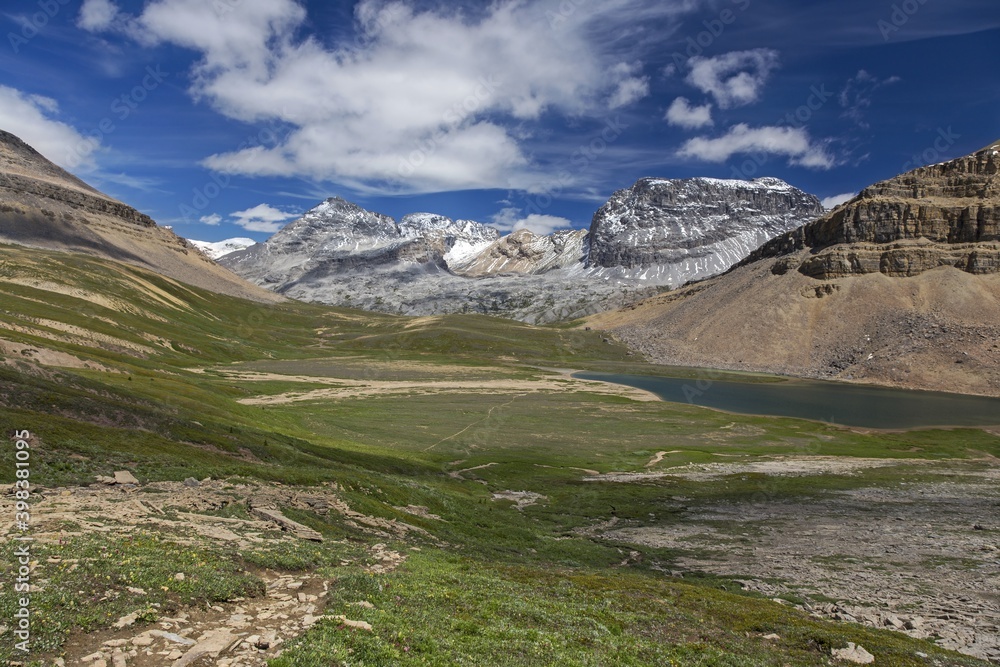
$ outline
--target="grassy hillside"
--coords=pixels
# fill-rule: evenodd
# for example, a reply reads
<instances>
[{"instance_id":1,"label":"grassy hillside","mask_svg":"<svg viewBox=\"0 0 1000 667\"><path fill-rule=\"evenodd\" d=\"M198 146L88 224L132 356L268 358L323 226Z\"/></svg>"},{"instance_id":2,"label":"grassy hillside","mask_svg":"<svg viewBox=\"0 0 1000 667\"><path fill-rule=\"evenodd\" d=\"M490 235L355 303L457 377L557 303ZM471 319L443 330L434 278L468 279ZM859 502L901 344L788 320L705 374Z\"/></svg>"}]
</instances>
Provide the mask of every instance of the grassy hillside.
<instances>
[{"instance_id":1,"label":"grassy hillside","mask_svg":"<svg viewBox=\"0 0 1000 667\"><path fill-rule=\"evenodd\" d=\"M196 289L133 267L80 256L0 246L0 424L6 434L31 430L31 477L38 509L32 665L86 654L87 637L114 638L116 620L135 611L133 634L168 615L265 596L275 571L326 581L325 618L283 644L281 657L266 653L275 667L315 665L814 665L831 663L831 651L854 641L875 654L879 665L985 665L899 633L822 620L793 607L801 598L744 591L735 579L690 569L684 563L711 553L687 546L628 543L610 528L685 530L699 513L744 503L797 503L860 490L930 482L943 462L971 479L989 468L982 456L1000 456L1000 438L982 431L863 433L796 420L743 417L648 400L638 392L574 380L554 369L649 369L598 333L562 327L541 328L476 316L409 319L293 303L264 306ZM748 471L704 479L656 475L624 484L602 476L716 464L720 459L743 463L776 457L861 458L888 462L846 474L766 475ZM254 494L267 496L289 517L323 534L323 544L303 542L278 531L244 537ZM131 470L142 484L134 491L84 491L79 517L51 518L62 487L85 487L117 470ZM0 660L26 660L12 649L14 544L8 540L0 557ZM223 521L248 542L226 542L172 528L196 517ZM747 525L715 518L706 524L719 541L743 541ZM162 507L160 523L131 520L136 503ZM182 505L180 480L222 480L189 492L193 509ZM13 447L6 447L0 482L14 482ZM336 511L297 500L323 493ZM329 617L341 614L373 628L357 630ZM1 509L12 517L14 498L7 496ZM107 500L107 513L86 507Z\"/></svg>"}]
</instances>

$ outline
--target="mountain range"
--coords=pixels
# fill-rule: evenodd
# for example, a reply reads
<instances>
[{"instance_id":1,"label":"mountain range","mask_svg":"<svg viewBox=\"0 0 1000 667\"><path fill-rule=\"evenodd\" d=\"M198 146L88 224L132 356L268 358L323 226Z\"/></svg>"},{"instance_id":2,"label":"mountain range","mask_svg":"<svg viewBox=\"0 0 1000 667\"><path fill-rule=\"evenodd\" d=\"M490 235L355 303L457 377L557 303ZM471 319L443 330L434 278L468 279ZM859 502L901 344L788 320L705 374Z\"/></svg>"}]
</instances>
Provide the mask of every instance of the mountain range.
<instances>
[{"instance_id":1,"label":"mountain range","mask_svg":"<svg viewBox=\"0 0 1000 667\"><path fill-rule=\"evenodd\" d=\"M773 178L745 181L644 179L615 195L595 214L590 229L540 236L523 229L504 236L488 225L429 214L411 214L397 221L337 198L327 200L268 240L221 256L234 273L208 258L249 241L196 247L132 208L100 192L56 166L11 134L0 133L0 242L111 259L124 276L133 265L167 278L180 289L185 284L256 301L275 302L286 296L409 314L486 312L538 323L588 316L579 326L602 330L653 361L663 364L754 371L1000 396L1000 141L965 157L921 168L873 185L825 215L815 198ZM45 289L67 294L79 289L79 279L67 274L61 282L44 282ZM132 270L129 280L148 280Z\"/></svg>"},{"instance_id":2,"label":"mountain range","mask_svg":"<svg viewBox=\"0 0 1000 667\"><path fill-rule=\"evenodd\" d=\"M773 177L747 181L701 178L672 180L647 178L613 194L594 216L589 230L565 230L541 237L524 228L503 237L493 226L426 213L410 214L397 221L336 197L325 201L263 243L219 257L221 263L255 284L296 299L410 315L430 315L465 312L499 315L535 324L577 318L619 306L638 295L649 294L722 272L768 240L815 218L824 211L818 199Z\"/></svg>"},{"instance_id":3,"label":"mountain range","mask_svg":"<svg viewBox=\"0 0 1000 667\"><path fill-rule=\"evenodd\" d=\"M185 283L229 295L265 302L282 301L282 297L249 284L209 259L188 242L133 208L104 194L52 163L16 136L0 130L0 242L52 250L77 252L142 267Z\"/></svg>"},{"instance_id":4,"label":"mountain range","mask_svg":"<svg viewBox=\"0 0 1000 667\"><path fill-rule=\"evenodd\" d=\"M851 200L809 224L772 239L727 273L589 320L588 325L606 330L659 363L757 371L993 395L1000 392L1000 141L968 156L918 169L868 187Z\"/></svg>"}]
</instances>

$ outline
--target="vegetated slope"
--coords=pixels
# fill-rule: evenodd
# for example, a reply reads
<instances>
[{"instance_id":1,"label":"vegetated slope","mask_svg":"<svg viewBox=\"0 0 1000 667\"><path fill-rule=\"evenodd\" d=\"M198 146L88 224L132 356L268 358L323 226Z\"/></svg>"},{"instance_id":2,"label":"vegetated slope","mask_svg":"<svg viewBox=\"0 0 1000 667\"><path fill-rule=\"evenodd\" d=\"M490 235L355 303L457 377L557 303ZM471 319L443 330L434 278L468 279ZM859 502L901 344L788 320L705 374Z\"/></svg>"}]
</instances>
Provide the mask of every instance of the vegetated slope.
<instances>
[{"instance_id":1,"label":"vegetated slope","mask_svg":"<svg viewBox=\"0 0 1000 667\"><path fill-rule=\"evenodd\" d=\"M644 470L666 427L699 450L708 434L731 434L740 449L748 432L787 455L786 439L814 440L839 448L897 447L901 438L865 436L824 426L748 418L749 431L724 426L733 418L658 402L639 403L586 390L435 395L432 382L404 397L315 400L299 407L249 404L249 398L397 378L399 373L528 378L546 374L529 363L622 362L626 351L589 331L537 327L476 316L409 319L295 303L258 304L195 288L138 267L72 253L0 245L0 427L8 434L30 430L34 577L32 645L48 665L68 639L67 665L100 650L108 661L139 637L154 649L140 664L171 665L171 649L196 653L225 638L217 652L234 645L245 620L266 641L233 649L255 661L280 657L281 666L363 661L373 664L628 664L815 665L851 641L864 645L883 663L911 667L925 664L917 650L944 665L983 665L904 635L812 618L800 610L740 594L732 581L667 578L674 552L595 537L593 530L654 520L652 511L672 522L702 492L717 501L721 490L701 482L630 486L584 482L585 468ZM263 501L324 536L323 545L311 545L252 512ZM523 509L493 495L506 490L532 492L546 501ZM757 494L761 480L744 476L731 483L737 499ZM8 538L0 549L0 577L10 577L16 545ZM94 479L129 469L140 483L110 487ZM349 631L335 617L341 615L371 624L371 630ZM14 609L13 589L0 590L0 608ZM199 643L178 647L160 628ZM0 661L14 657L12 641L0 645ZM13 515L13 496L5 495L0 509ZM558 375L547 383L561 388L571 381ZM987 434L978 434L977 447L993 446ZM13 482L13 465L0 481ZM670 498L681 490L685 507Z\"/></svg>"},{"instance_id":2,"label":"vegetated slope","mask_svg":"<svg viewBox=\"0 0 1000 667\"><path fill-rule=\"evenodd\" d=\"M1000 176L1000 143L968 156L913 171L870 187L820 220L770 241L729 273L597 318L590 324L614 331L624 341L659 362L864 381L895 386L1000 395Z\"/></svg>"},{"instance_id":3,"label":"vegetated slope","mask_svg":"<svg viewBox=\"0 0 1000 667\"><path fill-rule=\"evenodd\" d=\"M80 252L145 267L186 283L221 293L266 302L276 302L282 299L245 281L212 261L171 231L159 226L149 217L122 203L103 194L52 163L14 135L0 131L0 242L55 250Z\"/></svg>"},{"instance_id":4,"label":"vegetated slope","mask_svg":"<svg viewBox=\"0 0 1000 667\"><path fill-rule=\"evenodd\" d=\"M430 315L469 312L503 316L537 324L577 318L622 305L639 293L652 294L660 288L719 273L746 256L765 241L815 218L823 210L817 199L775 178L744 181L697 178L679 180L643 179L630 188L617 192L594 216L589 230L562 230L543 237L523 228L501 238L497 229L472 221L454 221L434 214L410 214L398 222L338 198L327 200L261 244L223 256L220 262L256 284L298 299L410 315Z\"/></svg>"}]
</instances>

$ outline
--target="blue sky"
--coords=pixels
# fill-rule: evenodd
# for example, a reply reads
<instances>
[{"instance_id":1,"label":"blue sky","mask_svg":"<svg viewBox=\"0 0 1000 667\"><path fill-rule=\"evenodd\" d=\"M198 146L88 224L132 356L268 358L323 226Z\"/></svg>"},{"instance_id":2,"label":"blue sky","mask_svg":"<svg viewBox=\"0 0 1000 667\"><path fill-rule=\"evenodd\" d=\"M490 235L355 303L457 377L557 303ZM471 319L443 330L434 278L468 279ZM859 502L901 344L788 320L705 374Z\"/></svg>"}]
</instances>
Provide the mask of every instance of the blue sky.
<instances>
[{"instance_id":1,"label":"blue sky","mask_svg":"<svg viewBox=\"0 0 1000 667\"><path fill-rule=\"evenodd\" d=\"M536 231L588 226L593 213L610 194L644 176L746 178L774 175L831 202L907 169L971 152L1000 138L1000 8L995 0L798 0L506 0L472 3L377 0L349 2L282 0L8 0L0 11L0 127L19 135L57 163L189 238L213 241L235 236L265 237L320 201L334 194L395 217L418 210Z\"/></svg>"}]
</instances>

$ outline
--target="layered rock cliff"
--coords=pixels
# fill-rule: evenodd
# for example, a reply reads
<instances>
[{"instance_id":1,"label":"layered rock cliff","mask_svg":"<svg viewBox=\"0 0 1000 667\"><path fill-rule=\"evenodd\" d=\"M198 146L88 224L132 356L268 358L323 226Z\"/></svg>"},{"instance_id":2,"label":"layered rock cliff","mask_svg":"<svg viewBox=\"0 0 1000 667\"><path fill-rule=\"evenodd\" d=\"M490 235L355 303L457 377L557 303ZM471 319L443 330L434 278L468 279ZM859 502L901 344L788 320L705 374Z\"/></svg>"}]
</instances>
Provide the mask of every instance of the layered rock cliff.
<instances>
[{"instance_id":1,"label":"layered rock cliff","mask_svg":"<svg viewBox=\"0 0 1000 667\"><path fill-rule=\"evenodd\" d=\"M814 254L792 266L786 261L774 266L777 271L796 269L808 276L825 279L878 272L892 276L912 276L939 266L950 266L975 274L1000 272L1000 144L994 144L973 154L951 161L921 168L868 187L853 199L816 221L772 240L750 255L744 263L782 256L808 249Z\"/></svg>"}]
</instances>

